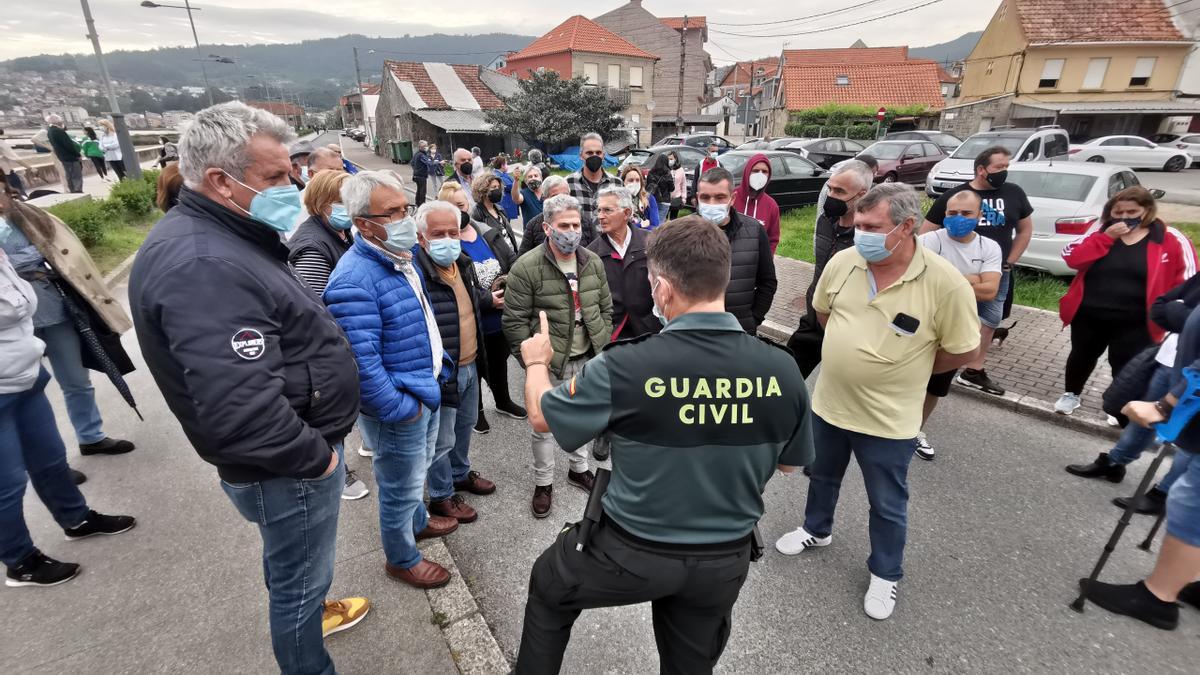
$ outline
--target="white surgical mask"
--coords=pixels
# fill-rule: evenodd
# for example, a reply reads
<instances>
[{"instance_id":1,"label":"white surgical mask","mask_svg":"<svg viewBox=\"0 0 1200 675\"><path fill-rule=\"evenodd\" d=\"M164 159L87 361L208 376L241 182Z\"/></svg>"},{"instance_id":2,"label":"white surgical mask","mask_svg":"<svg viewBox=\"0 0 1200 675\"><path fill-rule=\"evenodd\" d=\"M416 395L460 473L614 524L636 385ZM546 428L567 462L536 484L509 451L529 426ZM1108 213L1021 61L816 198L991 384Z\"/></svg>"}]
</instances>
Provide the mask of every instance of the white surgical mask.
<instances>
[{"instance_id":1,"label":"white surgical mask","mask_svg":"<svg viewBox=\"0 0 1200 675\"><path fill-rule=\"evenodd\" d=\"M767 184L769 178L767 174L761 173L752 173L749 178L749 184L752 189L757 190L762 190Z\"/></svg>"}]
</instances>

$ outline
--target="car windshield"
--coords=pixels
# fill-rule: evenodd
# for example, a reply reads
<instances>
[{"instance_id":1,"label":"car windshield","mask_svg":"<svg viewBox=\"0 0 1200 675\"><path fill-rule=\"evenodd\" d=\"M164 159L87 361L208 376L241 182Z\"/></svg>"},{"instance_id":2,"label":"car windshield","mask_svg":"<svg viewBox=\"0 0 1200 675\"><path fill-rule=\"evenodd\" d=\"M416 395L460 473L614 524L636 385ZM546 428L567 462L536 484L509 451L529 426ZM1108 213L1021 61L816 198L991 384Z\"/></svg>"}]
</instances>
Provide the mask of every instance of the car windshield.
<instances>
[{"instance_id":1,"label":"car windshield","mask_svg":"<svg viewBox=\"0 0 1200 675\"><path fill-rule=\"evenodd\" d=\"M1020 149L1026 139L1021 137L1005 136L976 136L967 139L952 153L952 158L959 159L974 159L984 150L996 146L1003 147L1015 156Z\"/></svg>"},{"instance_id":2,"label":"car windshield","mask_svg":"<svg viewBox=\"0 0 1200 675\"><path fill-rule=\"evenodd\" d=\"M943 147L950 146L957 146L962 142L957 138L949 134L941 133L929 134L929 140Z\"/></svg>"},{"instance_id":3,"label":"car windshield","mask_svg":"<svg viewBox=\"0 0 1200 675\"><path fill-rule=\"evenodd\" d=\"M797 140L793 138L781 138L769 142L767 148L774 150L783 147L792 147L790 144Z\"/></svg>"},{"instance_id":4,"label":"car windshield","mask_svg":"<svg viewBox=\"0 0 1200 675\"><path fill-rule=\"evenodd\" d=\"M1057 199L1080 202L1085 200L1097 180L1095 176L1054 171L1022 171L1009 171L1008 180L1020 186L1028 197Z\"/></svg>"},{"instance_id":5,"label":"car windshield","mask_svg":"<svg viewBox=\"0 0 1200 675\"><path fill-rule=\"evenodd\" d=\"M749 159L749 155L735 155L726 153L718 159L720 165L731 172L735 178L735 182L740 182L744 166Z\"/></svg>"},{"instance_id":6,"label":"car windshield","mask_svg":"<svg viewBox=\"0 0 1200 675\"><path fill-rule=\"evenodd\" d=\"M902 156L903 152L907 146L905 143L874 143L860 154L866 154L877 159L889 160L898 159Z\"/></svg>"}]
</instances>

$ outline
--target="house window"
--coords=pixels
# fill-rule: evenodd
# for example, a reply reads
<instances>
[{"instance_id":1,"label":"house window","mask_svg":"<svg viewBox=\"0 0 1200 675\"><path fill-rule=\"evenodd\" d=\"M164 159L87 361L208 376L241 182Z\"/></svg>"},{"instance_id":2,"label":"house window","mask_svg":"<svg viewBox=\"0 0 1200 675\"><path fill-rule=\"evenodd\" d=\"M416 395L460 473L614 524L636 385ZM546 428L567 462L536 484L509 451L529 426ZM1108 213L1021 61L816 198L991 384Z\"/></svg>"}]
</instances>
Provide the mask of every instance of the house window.
<instances>
[{"instance_id":1,"label":"house window","mask_svg":"<svg viewBox=\"0 0 1200 675\"><path fill-rule=\"evenodd\" d=\"M1088 68L1082 84L1084 89L1102 89L1104 80L1110 60L1109 58L1093 58L1089 60Z\"/></svg>"},{"instance_id":2,"label":"house window","mask_svg":"<svg viewBox=\"0 0 1200 675\"><path fill-rule=\"evenodd\" d=\"M637 66L631 66L629 69L629 87L643 87L643 67Z\"/></svg>"},{"instance_id":3,"label":"house window","mask_svg":"<svg viewBox=\"0 0 1200 675\"><path fill-rule=\"evenodd\" d=\"M1007 4L1003 2L999 9L996 17L998 22L1002 21L1005 19L1007 11Z\"/></svg>"},{"instance_id":4,"label":"house window","mask_svg":"<svg viewBox=\"0 0 1200 675\"><path fill-rule=\"evenodd\" d=\"M630 119L631 123L635 125L640 124L640 114L631 114Z\"/></svg>"},{"instance_id":5,"label":"house window","mask_svg":"<svg viewBox=\"0 0 1200 675\"><path fill-rule=\"evenodd\" d=\"M989 61L987 65L985 75L991 75L993 71L993 66L994 62L990 61Z\"/></svg>"},{"instance_id":6,"label":"house window","mask_svg":"<svg viewBox=\"0 0 1200 675\"><path fill-rule=\"evenodd\" d=\"M1057 88L1062 72L1065 63L1065 59L1046 59L1044 63L1042 74L1038 84L1038 88Z\"/></svg>"},{"instance_id":7,"label":"house window","mask_svg":"<svg viewBox=\"0 0 1200 675\"><path fill-rule=\"evenodd\" d=\"M1131 87L1137 87L1148 86L1156 63L1156 57L1142 57L1137 59L1129 85Z\"/></svg>"},{"instance_id":8,"label":"house window","mask_svg":"<svg viewBox=\"0 0 1200 675\"><path fill-rule=\"evenodd\" d=\"M584 77L588 84L595 85L599 85L599 64L595 63L584 63L583 71Z\"/></svg>"},{"instance_id":9,"label":"house window","mask_svg":"<svg viewBox=\"0 0 1200 675\"><path fill-rule=\"evenodd\" d=\"M837 86L850 86L850 81L848 75L837 75L835 81Z\"/></svg>"},{"instance_id":10,"label":"house window","mask_svg":"<svg viewBox=\"0 0 1200 675\"><path fill-rule=\"evenodd\" d=\"M621 69L620 65L608 65L608 73L607 86L617 88L615 87L620 87L620 73Z\"/></svg>"}]
</instances>

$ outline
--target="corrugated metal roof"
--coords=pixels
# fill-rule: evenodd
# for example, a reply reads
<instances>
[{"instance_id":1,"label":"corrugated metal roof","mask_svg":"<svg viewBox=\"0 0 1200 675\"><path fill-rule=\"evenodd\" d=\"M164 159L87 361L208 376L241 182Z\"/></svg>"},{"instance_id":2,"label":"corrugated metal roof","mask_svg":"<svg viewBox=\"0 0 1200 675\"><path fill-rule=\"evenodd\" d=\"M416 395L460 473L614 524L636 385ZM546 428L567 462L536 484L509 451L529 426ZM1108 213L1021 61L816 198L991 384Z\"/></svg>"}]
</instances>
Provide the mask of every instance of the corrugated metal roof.
<instances>
[{"instance_id":1,"label":"corrugated metal roof","mask_svg":"<svg viewBox=\"0 0 1200 675\"><path fill-rule=\"evenodd\" d=\"M482 111L464 110L413 110L414 114L439 128L451 133L491 133L492 125L485 120L485 115Z\"/></svg>"}]
</instances>

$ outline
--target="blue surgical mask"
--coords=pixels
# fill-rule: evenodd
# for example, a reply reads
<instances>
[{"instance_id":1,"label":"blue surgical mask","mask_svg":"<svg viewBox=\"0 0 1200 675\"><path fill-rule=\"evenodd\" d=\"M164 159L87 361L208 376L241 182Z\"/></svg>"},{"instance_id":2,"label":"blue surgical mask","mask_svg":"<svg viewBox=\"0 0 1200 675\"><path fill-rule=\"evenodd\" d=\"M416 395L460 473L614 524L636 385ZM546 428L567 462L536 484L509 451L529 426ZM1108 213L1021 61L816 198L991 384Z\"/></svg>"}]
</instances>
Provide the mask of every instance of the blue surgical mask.
<instances>
[{"instance_id":1,"label":"blue surgical mask","mask_svg":"<svg viewBox=\"0 0 1200 675\"><path fill-rule=\"evenodd\" d=\"M854 242L856 249L863 258L871 263L880 262L889 257L893 252L886 247L886 238L900 226L898 225L886 233L873 233L855 229L854 234Z\"/></svg>"},{"instance_id":2,"label":"blue surgical mask","mask_svg":"<svg viewBox=\"0 0 1200 675\"><path fill-rule=\"evenodd\" d=\"M720 225L728 218L729 204L708 204L702 203L698 205L698 214L713 224Z\"/></svg>"},{"instance_id":3,"label":"blue surgical mask","mask_svg":"<svg viewBox=\"0 0 1200 675\"><path fill-rule=\"evenodd\" d=\"M384 246L396 253L409 253L417 241L417 230L415 220L411 217L406 217L400 220L393 221L383 225L387 232L388 236L387 240L383 242Z\"/></svg>"},{"instance_id":4,"label":"blue surgical mask","mask_svg":"<svg viewBox=\"0 0 1200 675\"><path fill-rule=\"evenodd\" d=\"M303 182L307 183L310 179L309 168L306 166L301 167L301 178Z\"/></svg>"},{"instance_id":5,"label":"blue surgical mask","mask_svg":"<svg viewBox=\"0 0 1200 675\"><path fill-rule=\"evenodd\" d=\"M428 253L434 263L441 267L445 268L449 267L457 261L461 254L461 243L459 239L447 238L431 240L428 243Z\"/></svg>"},{"instance_id":6,"label":"blue surgical mask","mask_svg":"<svg viewBox=\"0 0 1200 675\"><path fill-rule=\"evenodd\" d=\"M252 200L248 212L231 200L229 201L251 218L260 222L279 232L288 232L293 228L302 210L300 193L296 186L290 184L286 186L275 186L259 191L249 187L226 172L227 177L257 194Z\"/></svg>"},{"instance_id":7,"label":"blue surgical mask","mask_svg":"<svg viewBox=\"0 0 1200 675\"><path fill-rule=\"evenodd\" d=\"M974 231L978 224L978 219L959 215L952 215L944 218L943 224L950 236L956 238L963 237Z\"/></svg>"},{"instance_id":8,"label":"blue surgical mask","mask_svg":"<svg viewBox=\"0 0 1200 675\"><path fill-rule=\"evenodd\" d=\"M0 218L0 245L4 244L10 236L12 231L12 226L6 218Z\"/></svg>"},{"instance_id":9,"label":"blue surgical mask","mask_svg":"<svg viewBox=\"0 0 1200 675\"><path fill-rule=\"evenodd\" d=\"M352 225L352 221L345 207L340 204L334 204L330 215L328 219L330 225L339 230L349 230Z\"/></svg>"}]
</instances>

